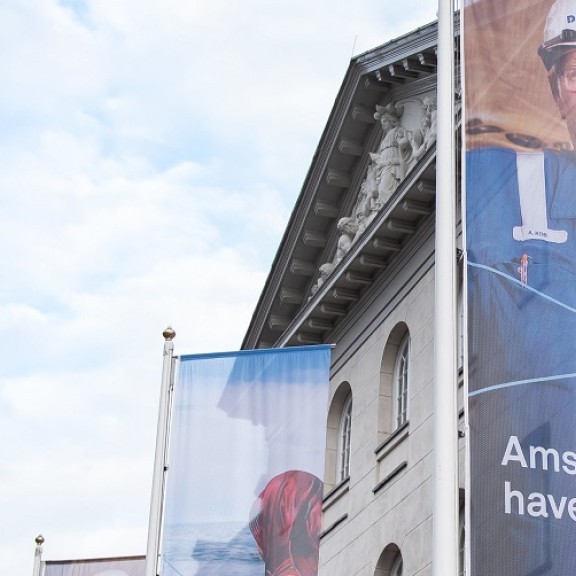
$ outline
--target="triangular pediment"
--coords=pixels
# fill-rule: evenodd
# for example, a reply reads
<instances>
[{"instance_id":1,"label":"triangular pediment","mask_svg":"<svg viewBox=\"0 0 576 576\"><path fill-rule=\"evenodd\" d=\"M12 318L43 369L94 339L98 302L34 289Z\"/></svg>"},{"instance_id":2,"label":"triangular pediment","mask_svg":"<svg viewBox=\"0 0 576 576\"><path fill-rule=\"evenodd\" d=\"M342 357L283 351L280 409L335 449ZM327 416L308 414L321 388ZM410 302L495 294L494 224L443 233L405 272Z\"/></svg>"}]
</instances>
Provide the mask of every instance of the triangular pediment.
<instances>
[{"instance_id":1,"label":"triangular pediment","mask_svg":"<svg viewBox=\"0 0 576 576\"><path fill-rule=\"evenodd\" d=\"M352 59L294 209L243 343L243 349L331 342L338 330L388 277L422 237L432 235L435 199L435 110L437 24L433 23Z\"/></svg>"}]
</instances>

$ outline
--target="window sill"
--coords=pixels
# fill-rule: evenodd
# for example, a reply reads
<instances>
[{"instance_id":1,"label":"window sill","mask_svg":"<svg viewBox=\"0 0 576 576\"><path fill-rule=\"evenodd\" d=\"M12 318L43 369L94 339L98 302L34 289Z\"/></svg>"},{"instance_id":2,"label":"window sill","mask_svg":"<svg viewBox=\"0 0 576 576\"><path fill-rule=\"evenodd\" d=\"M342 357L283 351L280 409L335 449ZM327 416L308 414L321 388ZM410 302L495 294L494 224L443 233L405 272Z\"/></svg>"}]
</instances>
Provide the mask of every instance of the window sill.
<instances>
[{"instance_id":1,"label":"window sill","mask_svg":"<svg viewBox=\"0 0 576 576\"><path fill-rule=\"evenodd\" d=\"M320 533L319 538L321 540L334 530L348 518L348 514L344 514L329 527L325 530Z\"/></svg>"},{"instance_id":2,"label":"window sill","mask_svg":"<svg viewBox=\"0 0 576 576\"><path fill-rule=\"evenodd\" d=\"M343 480L325 495L322 500L322 511L326 510L342 497L349 492L350 477Z\"/></svg>"},{"instance_id":3,"label":"window sill","mask_svg":"<svg viewBox=\"0 0 576 576\"><path fill-rule=\"evenodd\" d=\"M379 462L409 435L409 420L393 432L390 436L379 445L374 451L377 456L377 461Z\"/></svg>"},{"instance_id":4,"label":"window sill","mask_svg":"<svg viewBox=\"0 0 576 576\"><path fill-rule=\"evenodd\" d=\"M403 471L407 468L408 462L404 461L399 465L389 474L374 487L372 491L375 495L378 492L388 484L395 478Z\"/></svg>"}]
</instances>

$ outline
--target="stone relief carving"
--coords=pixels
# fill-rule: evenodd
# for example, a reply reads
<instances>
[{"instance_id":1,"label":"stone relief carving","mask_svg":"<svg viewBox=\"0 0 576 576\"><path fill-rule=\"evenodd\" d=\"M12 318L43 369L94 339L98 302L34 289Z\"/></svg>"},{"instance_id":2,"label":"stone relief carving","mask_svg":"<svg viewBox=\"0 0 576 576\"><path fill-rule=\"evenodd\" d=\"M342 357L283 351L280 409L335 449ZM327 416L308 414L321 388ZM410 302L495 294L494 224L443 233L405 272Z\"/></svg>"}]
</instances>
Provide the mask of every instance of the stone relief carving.
<instances>
[{"instance_id":1,"label":"stone relief carving","mask_svg":"<svg viewBox=\"0 0 576 576\"><path fill-rule=\"evenodd\" d=\"M422 102L422 118L420 128L411 134L412 156L412 164L413 166L436 141L437 126L436 122L437 112L437 104L435 96L426 96Z\"/></svg>"},{"instance_id":2,"label":"stone relief carving","mask_svg":"<svg viewBox=\"0 0 576 576\"><path fill-rule=\"evenodd\" d=\"M334 268L341 261L350 249L355 239L358 228L358 223L355 217L351 216L352 217L345 217L340 219L337 225L337 228L341 233L337 243L336 254L333 263Z\"/></svg>"},{"instance_id":3,"label":"stone relief carving","mask_svg":"<svg viewBox=\"0 0 576 576\"><path fill-rule=\"evenodd\" d=\"M311 293L312 297L324 283L325 281L332 272L335 266L331 263L324 263L319 268L319 277L316 283L312 288Z\"/></svg>"},{"instance_id":4,"label":"stone relief carving","mask_svg":"<svg viewBox=\"0 0 576 576\"><path fill-rule=\"evenodd\" d=\"M377 172L378 165L371 163L368 167L366 177L361 185L354 212L358 226L354 241L361 235L368 226L382 206L379 199Z\"/></svg>"},{"instance_id":5,"label":"stone relief carving","mask_svg":"<svg viewBox=\"0 0 576 576\"><path fill-rule=\"evenodd\" d=\"M383 133L382 138L376 152L369 152L370 160L365 178L362 182L353 211L351 216L342 218L337 222L337 228L340 233L337 243L334 259L320 266L318 279L311 289L311 298L325 282L328 277L394 193L407 174L424 154L436 142L436 99L433 95L417 101L416 105L420 104L421 114L420 126L413 130L408 130L399 124L405 108L397 103L390 103L385 106L376 105L375 119L380 122ZM413 123L418 123L414 118Z\"/></svg>"},{"instance_id":6,"label":"stone relief carving","mask_svg":"<svg viewBox=\"0 0 576 576\"><path fill-rule=\"evenodd\" d=\"M379 120L383 130L383 138L376 153L370 153L372 161L376 166L376 179L378 183L378 201L382 207L396 190L406 174L412 155L412 145L404 128L400 126L400 119L403 113L403 107L390 104L384 107L376 105L375 119Z\"/></svg>"}]
</instances>

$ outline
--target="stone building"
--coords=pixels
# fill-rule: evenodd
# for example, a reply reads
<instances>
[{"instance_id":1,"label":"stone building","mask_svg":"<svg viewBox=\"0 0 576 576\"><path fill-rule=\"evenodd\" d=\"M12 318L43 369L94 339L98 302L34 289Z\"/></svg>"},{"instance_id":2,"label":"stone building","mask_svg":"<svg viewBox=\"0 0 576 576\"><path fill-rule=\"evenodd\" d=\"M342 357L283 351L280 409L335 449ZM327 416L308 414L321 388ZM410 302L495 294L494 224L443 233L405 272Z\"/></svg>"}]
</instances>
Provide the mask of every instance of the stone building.
<instances>
[{"instance_id":1,"label":"stone building","mask_svg":"<svg viewBox=\"0 0 576 576\"><path fill-rule=\"evenodd\" d=\"M323 576L407 576L431 574L432 551L434 299L435 147L437 44L437 23L432 23L352 59L302 188L243 343L243 349L327 343L334 344L332 359L319 574Z\"/></svg>"}]
</instances>

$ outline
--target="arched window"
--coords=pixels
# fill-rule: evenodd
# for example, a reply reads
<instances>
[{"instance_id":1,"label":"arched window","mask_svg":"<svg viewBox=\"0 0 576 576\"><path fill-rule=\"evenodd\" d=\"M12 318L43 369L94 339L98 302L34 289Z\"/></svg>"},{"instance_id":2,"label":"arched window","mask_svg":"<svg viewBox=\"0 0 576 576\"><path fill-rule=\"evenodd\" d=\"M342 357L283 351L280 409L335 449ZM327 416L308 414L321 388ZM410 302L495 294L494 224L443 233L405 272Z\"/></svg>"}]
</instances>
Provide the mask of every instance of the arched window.
<instances>
[{"instance_id":1,"label":"arched window","mask_svg":"<svg viewBox=\"0 0 576 576\"><path fill-rule=\"evenodd\" d=\"M408 335L402 342L398 350L396 361L394 376L394 421L396 429L400 427L407 422L408 416L408 391L409 369L409 357L410 341Z\"/></svg>"},{"instance_id":2,"label":"arched window","mask_svg":"<svg viewBox=\"0 0 576 576\"><path fill-rule=\"evenodd\" d=\"M338 460L338 474L337 472L338 483L348 478L350 474L350 461L351 439L352 415L352 396L350 393L344 404L341 417L339 429Z\"/></svg>"},{"instance_id":3,"label":"arched window","mask_svg":"<svg viewBox=\"0 0 576 576\"><path fill-rule=\"evenodd\" d=\"M410 334L408 326L403 322L398 322L391 331L383 351L380 372L380 377L378 419L378 442L381 443L386 441L390 435L403 426L408 420L408 409L409 383L411 376L409 371L410 351Z\"/></svg>"},{"instance_id":4,"label":"arched window","mask_svg":"<svg viewBox=\"0 0 576 576\"><path fill-rule=\"evenodd\" d=\"M349 477L350 460L352 397L352 389L348 381L343 381L337 388L330 403L327 422L325 473L324 480L328 492Z\"/></svg>"},{"instance_id":5,"label":"arched window","mask_svg":"<svg viewBox=\"0 0 576 576\"><path fill-rule=\"evenodd\" d=\"M392 543L387 545L381 554L375 569L374 576L402 576L403 572L403 560L401 552L397 545Z\"/></svg>"}]
</instances>

